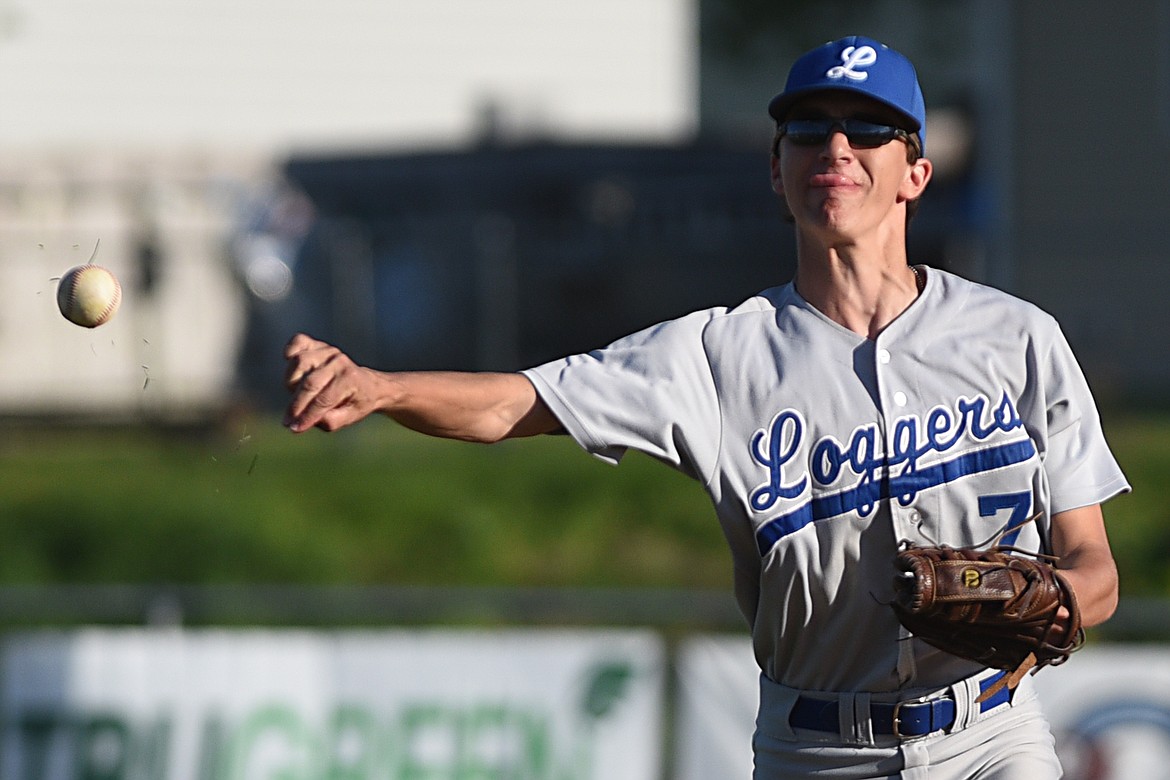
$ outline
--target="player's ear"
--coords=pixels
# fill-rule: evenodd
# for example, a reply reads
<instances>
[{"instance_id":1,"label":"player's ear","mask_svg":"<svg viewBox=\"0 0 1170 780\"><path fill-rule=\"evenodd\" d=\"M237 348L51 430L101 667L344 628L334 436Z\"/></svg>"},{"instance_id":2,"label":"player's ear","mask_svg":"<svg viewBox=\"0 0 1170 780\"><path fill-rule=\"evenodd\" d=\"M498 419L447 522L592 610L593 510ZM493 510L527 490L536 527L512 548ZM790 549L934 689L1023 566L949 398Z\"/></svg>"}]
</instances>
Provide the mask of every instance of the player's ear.
<instances>
[{"instance_id":1,"label":"player's ear","mask_svg":"<svg viewBox=\"0 0 1170 780\"><path fill-rule=\"evenodd\" d=\"M904 199L908 201L917 199L922 195L931 178L933 169L929 159L922 157L911 164L900 188L899 193Z\"/></svg>"},{"instance_id":2,"label":"player's ear","mask_svg":"<svg viewBox=\"0 0 1170 780\"><path fill-rule=\"evenodd\" d=\"M780 161L778 155L772 155L770 163L770 178L773 191L783 198L784 194L780 168Z\"/></svg>"},{"instance_id":3,"label":"player's ear","mask_svg":"<svg viewBox=\"0 0 1170 780\"><path fill-rule=\"evenodd\" d=\"M785 221L790 222L795 222L786 197L780 170L780 164L778 156L773 155L771 159L770 177L772 188L779 198L779 202L781 214Z\"/></svg>"}]
</instances>

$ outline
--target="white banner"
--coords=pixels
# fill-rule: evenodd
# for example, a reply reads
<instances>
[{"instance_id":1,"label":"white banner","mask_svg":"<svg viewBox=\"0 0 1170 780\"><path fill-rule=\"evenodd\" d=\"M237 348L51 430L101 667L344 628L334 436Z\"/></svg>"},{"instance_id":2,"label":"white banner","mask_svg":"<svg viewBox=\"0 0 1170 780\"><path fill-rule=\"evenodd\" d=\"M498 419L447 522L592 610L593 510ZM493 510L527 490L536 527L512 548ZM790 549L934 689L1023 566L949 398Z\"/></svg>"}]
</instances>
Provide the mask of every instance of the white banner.
<instances>
[{"instance_id":1,"label":"white banner","mask_svg":"<svg viewBox=\"0 0 1170 780\"><path fill-rule=\"evenodd\" d=\"M396 631L354 632L94 630L14 635L4 642L0 703L0 777L18 780L604 780L654 780L660 776L664 648L656 633L636 631Z\"/></svg>"},{"instance_id":2,"label":"white banner","mask_svg":"<svg viewBox=\"0 0 1170 780\"><path fill-rule=\"evenodd\" d=\"M679 647L677 662L679 701L677 750L677 780L711 780L718 777L733 780L747 780L752 777L753 764L751 744L759 698L759 668L755 660L750 641L746 636L699 636L686 641Z\"/></svg>"}]
</instances>

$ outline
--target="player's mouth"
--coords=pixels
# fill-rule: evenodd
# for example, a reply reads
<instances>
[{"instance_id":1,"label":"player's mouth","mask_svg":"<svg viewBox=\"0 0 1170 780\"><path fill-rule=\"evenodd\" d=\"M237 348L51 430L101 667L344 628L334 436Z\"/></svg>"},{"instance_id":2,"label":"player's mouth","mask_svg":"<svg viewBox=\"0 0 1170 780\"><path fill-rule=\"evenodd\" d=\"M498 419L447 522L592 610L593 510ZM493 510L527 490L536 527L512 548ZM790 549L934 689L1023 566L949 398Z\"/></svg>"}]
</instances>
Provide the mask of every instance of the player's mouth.
<instances>
[{"instance_id":1,"label":"player's mouth","mask_svg":"<svg viewBox=\"0 0 1170 780\"><path fill-rule=\"evenodd\" d=\"M856 182L844 174L829 172L813 174L810 178L809 185L815 188L824 188L828 189L841 188L850 188L858 186Z\"/></svg>"}]
</instances>

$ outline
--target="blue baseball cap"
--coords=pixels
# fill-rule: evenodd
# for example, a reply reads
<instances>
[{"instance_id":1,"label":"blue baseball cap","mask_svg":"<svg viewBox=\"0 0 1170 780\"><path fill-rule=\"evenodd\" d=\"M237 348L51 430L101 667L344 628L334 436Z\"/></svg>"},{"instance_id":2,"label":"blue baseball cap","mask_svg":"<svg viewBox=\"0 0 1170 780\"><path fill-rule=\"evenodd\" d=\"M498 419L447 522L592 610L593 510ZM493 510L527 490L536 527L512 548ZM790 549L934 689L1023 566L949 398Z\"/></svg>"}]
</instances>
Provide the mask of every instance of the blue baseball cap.
<instances>
[{"instance_id":1,"label":"blue baseball cap","mask_svg":"<svg viewBox=\"0 0 1170 780\"><path fill-rule=\"evenodd\" d=\"M829 90L849 91L868 96L899 112L906 121L906 129L917 133L921 146L925 147L926 114L924 100L914 66L905 56L877 41L863 36L851 36L825 44L802 55L791 67L784 90L769 102L769 114L778 122L782 121L794 102L811 93Z\"/></svg>"}]
</instances>

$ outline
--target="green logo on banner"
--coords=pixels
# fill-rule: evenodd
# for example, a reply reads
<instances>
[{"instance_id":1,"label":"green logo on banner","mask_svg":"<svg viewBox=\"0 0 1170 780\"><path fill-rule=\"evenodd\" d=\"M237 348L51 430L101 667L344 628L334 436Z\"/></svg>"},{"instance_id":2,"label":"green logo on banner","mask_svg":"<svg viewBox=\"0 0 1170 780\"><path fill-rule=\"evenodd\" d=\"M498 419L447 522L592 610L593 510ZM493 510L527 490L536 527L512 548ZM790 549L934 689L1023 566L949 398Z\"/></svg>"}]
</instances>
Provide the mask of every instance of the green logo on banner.
<instances>
[{"instance_id":1,"label":"green logo on banner","mask_svg":"<svg viewBox=\"0 0 1170 780\"><path fill-rule=\"evenodd\" d=\"M353 704L339 704L322 721L280 701L264 705L231 722L216 712L204 713L195 733L179 739L176 715L167 713L147 721L113 712L84 714L27 710L4 724L2 765L18 772L11 780L274 780L591 780L596 727L627 697L634 670L625 662L600 663L583 677L575 722L557 724L550 713L506 703L481 702L463 706L423 701L408 704L389 714Z\"/></svg>"}]
</instances>

